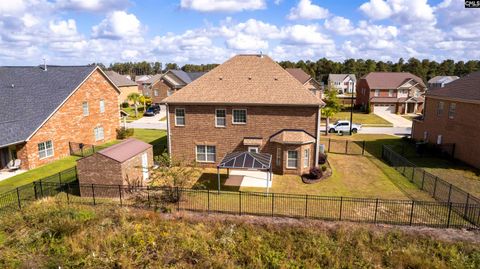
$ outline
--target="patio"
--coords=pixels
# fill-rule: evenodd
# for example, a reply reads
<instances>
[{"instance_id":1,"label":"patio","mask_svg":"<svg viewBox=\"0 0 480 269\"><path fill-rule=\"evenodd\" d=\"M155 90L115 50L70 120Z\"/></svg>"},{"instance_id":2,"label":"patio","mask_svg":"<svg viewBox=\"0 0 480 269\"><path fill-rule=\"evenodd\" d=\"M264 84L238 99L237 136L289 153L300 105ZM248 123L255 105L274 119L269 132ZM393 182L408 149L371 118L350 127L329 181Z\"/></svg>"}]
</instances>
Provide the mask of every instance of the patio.
<instances>
[{"instance_id":1,"label":"patio","mask_svg":"<svg viewBox=\"0 0 480 269\"><path fill-rule=\"evenodd\" d=\"M9 178L23 173L27 171L28 170L17 169L19 170L12 171L4 170L0 170L0 181L4 180Z\"/></svg>"}]
</instances>

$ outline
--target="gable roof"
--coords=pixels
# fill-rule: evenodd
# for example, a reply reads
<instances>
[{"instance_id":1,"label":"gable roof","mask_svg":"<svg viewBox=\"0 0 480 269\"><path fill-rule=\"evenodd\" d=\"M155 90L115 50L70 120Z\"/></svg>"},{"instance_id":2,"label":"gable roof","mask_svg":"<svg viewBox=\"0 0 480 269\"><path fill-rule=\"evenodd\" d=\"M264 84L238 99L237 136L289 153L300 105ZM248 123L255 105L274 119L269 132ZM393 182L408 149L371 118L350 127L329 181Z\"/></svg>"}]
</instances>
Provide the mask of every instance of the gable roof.
<instances>
[{"instance_id":1,"label":"gable roof","mask_svg":"<svg viewBox=\"0 0 480 269\"><path fill-rule=\"evenodd\" d=\"M104 72L109 78L117 87L128 86L137 86L137 83L129 79L125 76L121 75L114 71L109 70L111 71L106 71Z\"/></svg>"},{"instance_id":2,"label":"gable roof","mask_svg":"<svg viewBox=\"0 0 480 269\"><path fill-rule=\"evenodd\" d=\"M149 144L134 138L130 138L119 143L97 152L100 154L116 161L122 163L134 157L140 153L152 147L153 146Z\"/></svg>"},{"instance_id":3,"label":"gable roof","mask_svg":"<svg viewBox=\"0 0 480 269\"><path fill-rule=\"evenodd\" d=\"M372 72L361 78L366 80L371 90L372 89L396 89L407 82L409 80L413 79L423 87L425 87L423 80L417 76L412 74L408 72Z\"/></svg>"},{"instance_id":4,"label":"gable roof","mask_svg":"<svg viewBox=\"0 0 480 269\"><path fill-rule=\"evenodd\" d=\"M59 107L97 68L101 71L97 66L47 66L47 72L36 66L19 66L17 67L0 67L0 146L26 141Z\"/></svg>"},{"instance_id":5,"label":"gable roof","mask_svg":"<svg viewBox=\"0 0 480 269\"><path fill-rule=\"evenodd\" d=\"M170 72L171 73L184 82L184 84L188 84L192 82L202 76L208 72L186 72L182 70L172 69L171 69L167 71L165 75Z\"/></svg>"},{"instance_id":6,"label":"gable roof","mask_svg":"<svg viewBox=\"0 0 480 269\"><path fill-rule=\"evenodd\" d=\"M438 83L448 83L458 79L460 78L457 76L436 76L432 78L428 81L429 84Z\"/></svg>"},{"instance_id":7,"label":"gable roof","mask_svg":"<svg viewBox=\"0 0 480 269\"><path fill-rule=\"evenodd\" d=\"M350 77L351 80L355 82L356 82L356 76L353 74L329 74L328 80L331 81L340 81L340 82L345 80L345 78Z\"/></svg>"},{"instance_id":8,"label":"gable roof","mask_svg":"<svg viewBox=\"0 0 480 269\"><path fill-rule=\"evenodd\" d=\"M156 74L152 76L146 80L141 83L145 84L152 84L156 82L161 79L162 75L163 74Z\"/></svg>"},{"instance_id":9,"label":"gable roof","mask_svg":"<svg viewBox=\"0 0 480 269\"><path fill-rule=\"evenodd\" d=\"M150 75L136 75L135 78L135 82L137 82L137 83L145 81L151 77L153 76Z\"/></svg>"},{"instance_id":10,"label":"gable roof","mask_svg":"<svg viewBox=\"0 0 480 269\"><path fill-rule=\"evenodd\" d=\"M325 104L310 92L297 80L293 77L269 57L264 55L237 55L218 66L209 72L186 86L180 91L164 99L163 103L218 104L243 104L276 105L319 106Z\"/></svg>"},{"instance_id":11,"label":"gable roof","mask_svg":"<svg viewBox=\"0 0 480 269\"><path fill-rule=\"evenodd\" d=\"M427 97L432 96L452 98L459 99L476 101L480 101L480 71L478 71L461 78L445 85L445 87L433 90L427 92Z\"/></svg>"},{"instance_id":12,"label":"gable roof","mask_svg":"<svg viewBox=\"0 0 480 269\"><path fill-rule=\"evenodd\" d=\"M283 144L302 144L315 143L315 138L303 130L283 130L270 138L270 142L275 142Z\"/></svg>"},{"instance_id":13,"label":"gable roof","mask_svg":"<svg viewBox=\"0 0 480 269\"><path fill-rule=\"evenodd\" d=\"M285 70L291 75L297 79L300 83L304 84L308 82L312 77L301 69L302 68L286 68Z\"/></svg>"}]
</instances>

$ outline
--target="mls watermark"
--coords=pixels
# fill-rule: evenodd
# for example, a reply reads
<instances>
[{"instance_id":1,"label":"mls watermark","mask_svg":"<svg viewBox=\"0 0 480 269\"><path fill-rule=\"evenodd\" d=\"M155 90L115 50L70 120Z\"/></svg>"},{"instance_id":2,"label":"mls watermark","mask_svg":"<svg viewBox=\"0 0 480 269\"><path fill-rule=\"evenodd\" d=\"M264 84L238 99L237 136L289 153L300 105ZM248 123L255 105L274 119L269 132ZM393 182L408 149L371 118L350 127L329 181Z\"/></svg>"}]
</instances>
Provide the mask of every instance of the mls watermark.
<instances>
[{"instance_id":1,"label":"mls watermark","mask_svg":"<svg viewBox=\"0 0 480 269\"><path fill-rule=\"evenodd\" d=\"M465 0L465 8L480 8L480 0Z\"/></svg>"}]
</instances>

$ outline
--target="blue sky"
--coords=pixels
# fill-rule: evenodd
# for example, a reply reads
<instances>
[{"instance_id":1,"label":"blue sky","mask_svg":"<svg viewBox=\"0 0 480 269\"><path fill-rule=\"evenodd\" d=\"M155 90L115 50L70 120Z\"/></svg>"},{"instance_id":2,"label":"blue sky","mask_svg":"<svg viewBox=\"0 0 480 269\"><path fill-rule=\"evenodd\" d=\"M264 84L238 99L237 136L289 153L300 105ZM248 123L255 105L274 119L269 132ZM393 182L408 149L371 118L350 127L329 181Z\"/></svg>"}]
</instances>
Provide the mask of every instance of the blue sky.
<instances>
[{"instance_id":1,"label":"blue sky","mask_svg":"<svg viewBox=\"0 0 480 269\"><path fill-rule=\"evenodd\" d=\"M402 57L407 59L413 57L440 60L451 58L457 60L479 59L480 51L472 48L478 48L480 44L480 9L464 9L464 0L249 0L163 0L157 1L109 0L10 0L0 2L0 61L2 65L19 65L38 64L44 57L51 64L84 64L93 62L152 61L187 63L220 63L237 53L256 53L263 51L277 60L316 60L323 57L340 61L349 58L358 58L395 61Z\"/></svg>"}]
</instances>

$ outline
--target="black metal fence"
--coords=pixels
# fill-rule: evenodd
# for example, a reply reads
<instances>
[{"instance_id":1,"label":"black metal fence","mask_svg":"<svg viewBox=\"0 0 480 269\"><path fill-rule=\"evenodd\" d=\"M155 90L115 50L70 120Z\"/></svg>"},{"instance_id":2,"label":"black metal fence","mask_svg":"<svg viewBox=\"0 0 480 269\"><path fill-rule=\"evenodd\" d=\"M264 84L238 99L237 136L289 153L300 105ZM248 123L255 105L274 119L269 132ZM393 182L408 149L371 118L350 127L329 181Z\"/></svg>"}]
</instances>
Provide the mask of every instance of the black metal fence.
<instances>
[{"instance_id":1,"label":"black metal fence","mask_svg":"<svg viewBox=\"0 0 480 269\"><path fill-rule=\"evenodd\" d=\"M323 143L326 152L331 153L335 153L353 155L370 155L370 152L368 152L368 145L367 141L361 140L357 141L351 140L347 140L333 139L329 138L328 140L324 140Z\"/></svg>"},{"instance_id":2,"label":"black metal fence","mask_svg":"<svg viewBox=\"0 0 480 269\"><path fill-rule=\"evenodd\" d=\"M466 204L456 203L361 198L337 197L275 193L245 192L235 192L159 187L136 187L116 185L81 185L74 183L41 183L37 182L0 195L0 213L6 213L23 208L30 203L40 198L55 196L57 201L72 204L104 205L127 206L166 212L183 211L192 211L210 213L218 213L280 217L304 218L328 220L362 222L381 224L408 225L415 225L445 228L468 228L477 229L477 226L464 219L462 214L455 213L465 208ZM470 203L467 210L478 211L478 207Z\"/></svg>"},{"instance_id":3,"label":"black metal fence","mask_svg":"<svg viewBox=\"0 0 480 269\"><path fill-rule=\"evenodd\" d=\"M83 143L69 142L69 148L71 157L72 156L84 157L92 155L94 152L95 154L96 149L94 145L86 144Z\"/></svg>"},{"instance_id":4,"label":"black metal fence","mask_svg":"<svg viewBox=\"0 0 480 269\"><path fill-rule=\"evenodd\" d=\"M388 145L383 145L382 150L382 159L383 159L422 190L427 192L435 199L440 202L463 204L465 207L454 207L455 212L461 215L465 219L476 225L480 225L480 199L452 184L432 174L427 172L422 168L418 167L407 159L395 151Z\"/></svg>"},{"instance_id":5,"label":"black metal fence","mask_svg":"<svg viewBox=\"0 0 480 269\"><path fill-rule=\"evenodd\" d=\"M438 144L422 142L417 142L412 139L405 139L403 143L395 145L389 145L390 148L395 150L398 153L407 158L428 157L454 159L456 146L455 143L448 143Z\"/></svg>"}]
</instances>

